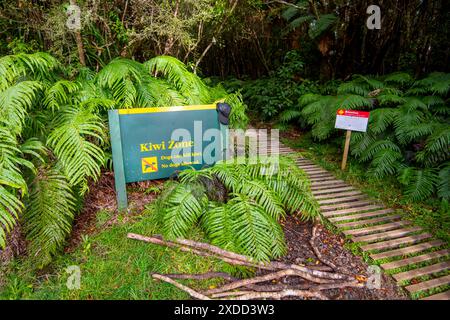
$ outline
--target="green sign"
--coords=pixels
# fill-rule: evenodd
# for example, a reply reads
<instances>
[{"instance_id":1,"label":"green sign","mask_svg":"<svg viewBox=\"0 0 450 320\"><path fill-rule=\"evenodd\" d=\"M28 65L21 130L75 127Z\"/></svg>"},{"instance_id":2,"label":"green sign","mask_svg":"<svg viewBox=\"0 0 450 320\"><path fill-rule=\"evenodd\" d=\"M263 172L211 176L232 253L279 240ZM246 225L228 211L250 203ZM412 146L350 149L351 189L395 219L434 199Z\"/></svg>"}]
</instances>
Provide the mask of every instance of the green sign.
<instances>
[{"instance_id":1,"label":"green sign","mask_svg":"<svg viewBox=\"0 0 450 320\"><path fill-rule=\"evenodd\" d=\"M113 158L115 181L119 209L127 208L126 183L171 177L180 171L191 167L198 169L208 165L212 165L222 157L225 151L223 147L227 144L222 141L227 127L219 123L218 113L215 105L200 105L194 106L147 108L142 108L110 110L108 114Z\"/></svg>"}]
</instances>

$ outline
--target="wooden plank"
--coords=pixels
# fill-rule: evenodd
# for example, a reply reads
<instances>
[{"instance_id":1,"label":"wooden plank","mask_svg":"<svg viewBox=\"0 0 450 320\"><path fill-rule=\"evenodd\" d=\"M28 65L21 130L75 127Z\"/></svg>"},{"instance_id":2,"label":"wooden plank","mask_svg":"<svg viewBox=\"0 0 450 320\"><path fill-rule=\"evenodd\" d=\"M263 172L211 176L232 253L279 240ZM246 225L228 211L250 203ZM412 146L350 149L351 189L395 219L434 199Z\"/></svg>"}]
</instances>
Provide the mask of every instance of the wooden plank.
<instances>
[{"instance_id":1,"label":"wooden plank","mask_svg":"<svg viewBox=\"0 0 450 320\"><path fill-rule=\"evenodd\" d=\"M432 235L428 233L425 233L417 235L409 236L393 240L390 240L361 246L362 251L379 250L383 250L397 247L404 244L409 244L416 243L422 240L427 239L432 237Z\"/></svg>"},{"instance_id":2,"label":"wooden plank","mask_svg":"<svg viewBox=\"0 0 450 320\"><path fill-rule=\"evenodd\" d=\"M312 168L301 168L310 175L319 174L329 174L331 173L319 167L315 166Z\"/></svg>"},{"instance_id":3,"label":"wooden plank","mask_svg":"<svg viewBox=\"0 0 450 320\"><path fill-rule=\"evenodd\" d=\"M358 227L386 221L390 221L397 220L401 219L402 216L397 214L398 215L393 215L383 216L371 219L368 219L338 224L337 226L341 228L348 227L352 228L353 227Z\"/></svg>"},{"instance_id":4,"label":"wooden plank","mask_svg":"<svg viewBox=\"0 0 450 320\"><path fill-rule=\"evenodd\" d=\"M356 190L352 187L350 186L346 186L344 187L334 188L318 190L312 192L314 196L318 195L331 194L344 191Z\"/></svg>"},{"instance_id":5,"label":"wooden plank","mask_svg":"<svg viewBox=\"0 0 450 320\"><path fill-rule=\"evenodd\" d=\"M446 261L444 262L438 263L424 267L395 274L391 275L398 281L402 281L409 280L422 276L440 272L446 270L450 268L450 261Z\"/></svg>"},{"instance_id":6,"label":"wooden plank","mask_svg":"<svg viewBox=\"0 0 450 320\"><path fill-rule=\"evenodd\" d=\"M336 183L326 183L328 184L313 183L311 186L311 190L316 191L314 190L319 190L333 188L337 188L349 186L349 185L343 182L340 182Z\"/></svg>"},{"instance_id":7,"label":"wooden plank","mask_svg":"<svg viewBox=\"0 0 450 320\"><path fill-rule=\"evenodd\" d=\"M321 168L315 164L311 161L310 160L296 159L295 162L298 166L309 167L316 167Z\"/></svg>"},{"instance_id":8,"label":"wooden plank","mask_svg":"<svg viewBox=\"0 0 450 320\"><path fill-rule=\"evenodd\" d=\"M352 213L362 213L368 211L375 211L373 210L382 211L384 212L379 212L379 214L385 213L388 213L395 212L391 209L384 209L380 206L376 205L370 205L368 206L360 207L344 209L335 211L324 212L322 215L326 217L337 216L343 216L347 215L347 216ZM339 221L341 220L336 220Z\"/></svg>"},{"instance_id":9,"label":"wooden plank","mask_svg":"<svg viewBox=\"0 0 450 320\"><path fill-rule=\"evenodd\" d=\"M416 284L407 286L406 285L405 289L412 293L419 291L422 291L427 290L445 285L448 285L450 282L450 275L449 275L441 277Z\"/></svg>"},{"instance_id":10,"label":"wooden plank","mask_svg":"<svg viewBox=\"0 0 450 320\"><path fill-rule=\"evenodd\" d=\"M391 257L400 256L411 254L423 251L431 248L443 246L444 242L440 240L434 240L428 242L422 243L415 245L393 250L380 253L372 254L370 256L372 259L377 260L383 259Z\"/></svg>"},{"instance_id":11,"label":"wooden plank","mask_svg":"<svg viewBox=\"0 0 450 320\"><path fill-rule=\"evenodd\" d=\"M333 218L329 218L329 221L333 222L337 222L342 221L351 220L355 219L372 217L389 214L390 212L391 211L387 212L384 210L376 210L378 211L374 211L365 213L351 215L334 217ZM339 224L338 227L341 227L341 224ZM385 210L389 210L391 209L387 209Z\"/></svg>"},{"instance_id":12,"label":"wooden plank","mask_svg":"<svg viewBox=\"0 0 450 320\"><path fill-rule=\"evenodd\" d=\"M371 242L384 240L389 239L393 239L405 236L414 232L417 232L422 230L422 228L418 227L414 227L410 228L406 228L390 231L368 235L356 237L351 238L355 242Z\"/></svg>"},{"instance_id":13,"label":"wooden plank","mask_svg":"<svg viewBox=\"0 0 450 320\"><path fill-rule=\"evenodd\" d=\"M357 236L369 234L377 232L393 230L393 229L397 229L404 226L410 225L412 223L409 221L397 221L395 222L382 224L380 225L372 226L359 229L344 230L343 233L346 235L352 235Z\"/></svg>"},{"instance_id":14,"label":"wooden plank","mask_svg":"<svg viewBox=\"0 0 450 320\"><path fill-rule=\"evenodd\" d=\"M309 180L314 183L319 182L329 182L337 179L334 176L330 175L326 177L309 177Z\"/></svg>"},{"instance_id":15,"label":"wooden plank","mask_svg":"<svg viewBox=\"0 0 450 320\"><path fill-rule=\"evenodd\" d=\"M314 179L327 178L334 178L336 177L329 173L323 173L311 174L307 172L308 176L310 180Z\"/></svg>"},{"instance_id":16,"label":"wooden plank","mask_svg":"<svg viewBox=\"0 0 450 320\"><path fill-rule=\"evenodd\" d=\"M363 194L359 191L348 191L346 192L339 192L330 194L326 194L315 196L315 199L318 200L323 199L327 199L333 197L344 197L357 195L361 195Z\"/></svg>"},{"instance_id":17,"label":"wooden plank","mask_svg":"<svg viewBox=\"0 0 450 320\"><path fill-rule=\"evenodd\" d=\"M327 174L328 175L332 175L331 173L319 167L314 167L316 168L310 168L302 169L306 172L311 176L316 175L323 175Z\"/></svg>"},{"instance_id":18,"label":"wooden plank","mask_svg":"<svg viewBox=\"0 0 450 320\"><path fill-rule=\"evenodd\" d=\"M358 194L360 195L344 196L335 196L334 198L330 199L317 200L320 205L326 204L330 204L343 202L355 200L368 200L366 196L362 194Z\"/></svg>"},{"instance_id":19,"label":"wooden plank","mask_svg":"<svg viewBox=\"0 0 450 320\"><path fill-rule=\"evenodd\" d=\"M369 200L362 200L360 201L355 201L347 202L331 205L321 206L320 209L322 212L329 211L334 211L339 209L350 208L360 207L373 204L373 201Z\"/></svg>"},{"instance_id":20,"label":"wooden plank","mask_svg":"<svg viewBox=\"0 0 450 320\"><path fill-rule=\"evenodd\" d=\"M450 290L447 291L433 295L420 299L421 300L450 300Z\"/></svg>"},{"instance_id":21,"label":"wooden plank","mask_svg":"<svg viewBox=\"0 0 450 320\"><path fill-rule=\"evenodd\" d=\"M388 270L398 268L405 266L422 262L443 257L450 255L450 250L446 249L442 250L441 250L424 254L422 255L412 257L400 260L387 263L381 264L381 267L386 270Z\"/></svg>"}]
</instances>

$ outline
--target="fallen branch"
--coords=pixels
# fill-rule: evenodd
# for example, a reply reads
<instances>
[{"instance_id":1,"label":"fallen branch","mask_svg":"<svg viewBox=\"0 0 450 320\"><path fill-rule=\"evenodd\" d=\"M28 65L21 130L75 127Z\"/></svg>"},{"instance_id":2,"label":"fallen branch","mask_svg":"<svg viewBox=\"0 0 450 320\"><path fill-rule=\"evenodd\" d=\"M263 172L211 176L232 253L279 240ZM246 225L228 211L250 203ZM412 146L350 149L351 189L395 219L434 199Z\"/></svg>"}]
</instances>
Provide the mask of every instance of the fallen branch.
<instances>
[{"instance_id":1,"label":"fallen branch","mask_svg":"<svg viewBox=\"0 0 450 320\"><path fill-rule=\"evenodd\" d=\"M186 292L192 297L201 300L211 300L210 298L186 286L177 282L166 276L158 274L154 273L156 274L152 274L152 277L156 279L164 281L173 285L182 290Z\"/></svg>"},{"instance_id":2,"label":"fallen branch","mask_svg":"<svg viewBox=\"0 0 450 320\"><path fill-rule=\"evenodd\" d=\"M174 242L165 240L155 237L149 237L131 233L129 233L128 238L165 246L178 248L183 251L192 253L203 256L215 257L233 265L239 265L267 270L273 271L291 269L299 271L303 274L305 279L319 283L326 282L319 279L350 280L349 276L341 274L314 270L307 267L293 264L288 264L276 261L274 261L267 263L254 261L252 258L222 249L216 246L205 243L184 239L178 239ZM296 275L300 276L300 272Z\"/></svg>"},{"instance_id":3,"label":"fallen branch","mask_svg":"<svg viewBox=\"0 0 450 320\"><path fill-rule=\"evenodd\" d=\"M324 300L328 300L328 298L321 293L307 290L299 290L288 289L277 292L260 292L248 293L240 295L234 298L234 300L242 300L265 299L280 299L286 297L293 297L291 296L306 298L316 298Z\"/></svg>"},{"instance_id":4,"label":"fallen branch","mask_svg":"<svg viewBox=\"0 0 450 320\"><path fill-rule=\"evenodd\" d=\"M332 262L323 257L322 253L320 251L317 247L315 241L316 243L318 226L319 225L315 224L312 229L312 236L309 242L313 250L319 261L328 266L334 270L338 269L337 268L337 266Z\"/></svg>"},{"instance_id":5,"label":"fallen branch","mask_svg":"<svg viewBox=\"0 0 450 320\"><path fill-rule=\"evenodd\" d=\"M284 270L273 273L270 273L265 275L237 281L227 284L221 287L208 290L204 293L208 295L232 290L242 287L257 283L269 281L276 279L282 278L288 276L297 276L308 279L313 282L326 283L330 280L322 279L318 279L313 277L298 270L288 269L289 270Z\"/></svg>"}]
</instances>

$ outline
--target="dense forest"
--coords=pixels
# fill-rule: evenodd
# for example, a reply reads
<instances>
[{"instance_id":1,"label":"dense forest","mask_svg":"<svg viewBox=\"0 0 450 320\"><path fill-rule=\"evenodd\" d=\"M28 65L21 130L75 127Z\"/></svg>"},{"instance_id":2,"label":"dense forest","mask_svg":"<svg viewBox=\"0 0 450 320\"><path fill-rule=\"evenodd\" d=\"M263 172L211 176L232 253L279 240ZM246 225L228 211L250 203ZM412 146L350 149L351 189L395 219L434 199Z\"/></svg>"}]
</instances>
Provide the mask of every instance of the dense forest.
<instances>
[{"instance_id":1,"label":"dense forest","mask_svg":"<svg viewBox=\"0 0 450 320\"><path fill-rule=\"evenodd\" d=\"M216 270L229 272L228 280L252 275L255 268L276 259L292 259L292 244L287 225L300 226L311 233L312 256L297 265L305 279L322 284L322 277L345 277L314 248L320 220L330 231L322 231L322 238L337 230L323 221L320 208L331 201L320 187L312 188L317 179L331 179L327 172L305 166L290 156L281 156L276 170L266 163L252 163L245 153L241 163L221 163L200 170L188 169L166 181L146 181L129 185L133 206L124 214L115 205L112 151L108 126L109 109L150 108L228 103L231 107L229 128L244 129L248 126L279 129L286 145L295 148L302 157L311 159L390 208L401 211L407 222L419 226L441 241L436 248L446 248L450 237L450 73L449 62L450 2L442 0L106 0L4 0L0 2L0 298L129 298L128 293L84 292L74 293L61 288L64 278L59 271L71 261L94 270L107 254L97 248L109 248L119 265L112 278L129 269L127 251L140 264L158 270L172 270L171 257L165 250L139 249L125 242L126 231L161 233L169 242L156 238L136 238L159 245L180 246L179 239L203 240L213 247L214 254L183 247L194 242L181 242L182 251L203 252L199 256L225 257L221 263L178 253L174 259L191 272ZM345 131L335 129L336 114L340 109L370 111L367 132L355 132L347 138L350 150L348 171L335 170L343 149ZM144 299L141 281L147 281L148 269L135 279L123 276L134 297ZM395 221L386 230L374 212L375 229L394 239L404 235ZM394 263L396 259L375 261L353 244L346 248L373 264ZM359 201L360 193L341 186L344 199ZM57 272L56 280L39 280L34 274ZM163 293L155 298L186 298L152 285ZM154 254L154 265L140 259L147 254ZM92 270L89 280L96 284L100 276ZM428 296L431 292L418 292L414 298ZM317 291L306 297L325 298ZM337 243L340 251L348 237ZM446 268L437 275L449 276ZM448 283L437 291L449 290ZM311 270L301 269L309 262ZM437 258L448 257L448 251ZM349 217L347 223L357 223Z\"/></svg>"},{"instance_id":2,"label":"dense forest","mask_svg":"<svg viewBox=\"0 0 450 320\"><path fill-rule=\"evenodd\" d=\"M254 78L266 75L282 63L287 51L298 50L307 70L297 76L326 79L347 78L353 73L366 74L384 74L399 70L408 71L417 76L434 71L448 71L449 61L448 43L449 23L449 2L439 0L401 0L377 1L377 5L383 8L381 19L381 29L366 29L367 11L370 1L325 0L321 1L218 0L154 1L127 0L105 1L70 1L81 8L81 32L74 32L65 26L69 17L66 11L69 1L50 0L46 1L6 0L0 4L0 53L14 53L37 50L48 51L65 64L84 65L97 70L118 56L143 62L156 55L171 55L188 64L196 71L206 76L233 77L242 78L247 76Z\"/></svg>"}]
</instances>

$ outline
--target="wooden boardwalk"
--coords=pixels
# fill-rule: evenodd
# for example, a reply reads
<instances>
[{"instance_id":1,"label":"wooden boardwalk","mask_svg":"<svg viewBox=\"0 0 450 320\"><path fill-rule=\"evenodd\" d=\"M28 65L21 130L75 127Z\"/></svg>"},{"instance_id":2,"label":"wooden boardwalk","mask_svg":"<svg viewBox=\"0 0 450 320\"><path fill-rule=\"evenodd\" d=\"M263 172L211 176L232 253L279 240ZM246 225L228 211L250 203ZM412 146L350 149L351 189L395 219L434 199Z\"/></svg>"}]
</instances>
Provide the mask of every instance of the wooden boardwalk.
<instances>
[{"instance_id":1,"label":"wooden boardwalk","mask_svg":"<svg viewBox=\"0 0 450 320\"><path fill-rule=\"evenodd\" d=\"M294 150L280 144L279 153L294 156L297 165L304 170L311 180L311 189L320 206L322 215L353 242L357 242L363 252L367 252L374 261L378 262L383 270L389 271L398 284L411 294L419 292L428 292L428 296L423 300L450 300L450 290L431 295L428 291L450 284L450 276L448 272L450 265L450 252L447 245L442 241L434 239L432 235L426 232L422 228L415 226L409 221L402 219L402 215L378 202L371 199L363 193L345 182L336 178L329 172L305 158L297 156Z\"/></svg>"}]
</instances>

